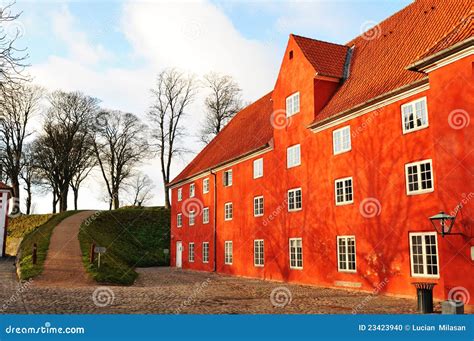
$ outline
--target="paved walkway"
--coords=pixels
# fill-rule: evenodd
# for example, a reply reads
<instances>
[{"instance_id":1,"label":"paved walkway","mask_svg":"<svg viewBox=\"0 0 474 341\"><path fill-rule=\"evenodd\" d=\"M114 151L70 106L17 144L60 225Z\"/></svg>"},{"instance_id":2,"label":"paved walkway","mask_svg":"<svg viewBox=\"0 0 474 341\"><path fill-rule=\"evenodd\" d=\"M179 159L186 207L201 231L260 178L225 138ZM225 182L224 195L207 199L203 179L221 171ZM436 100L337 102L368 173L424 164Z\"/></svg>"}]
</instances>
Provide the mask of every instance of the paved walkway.
<instances>
[{"instance_id":1,"label":"paved walkway","mask_svg":"<svg viewBox=\"0 0 474 341\"><path fill-rule=\"evenodd\" d=\"M87 211L78 213L67 218L60 222L54 230L52 235L48 252L45 262L43 272L34 282L35 286L59 287L63 288L68 287L77 287L94 285L93 281L86 272L82 260L82 254L78 238L78 234L82 222L95 212L92 211Z\"/></svg>"}]
</instances>

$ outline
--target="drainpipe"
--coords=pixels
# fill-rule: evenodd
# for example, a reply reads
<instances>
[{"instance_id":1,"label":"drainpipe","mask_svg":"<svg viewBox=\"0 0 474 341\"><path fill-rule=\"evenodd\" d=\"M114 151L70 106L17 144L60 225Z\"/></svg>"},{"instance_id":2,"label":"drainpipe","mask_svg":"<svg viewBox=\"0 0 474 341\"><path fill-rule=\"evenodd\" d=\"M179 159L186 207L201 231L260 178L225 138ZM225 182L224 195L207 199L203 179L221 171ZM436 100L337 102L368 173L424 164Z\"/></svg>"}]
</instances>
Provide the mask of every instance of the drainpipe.
<instances>
[{"instance_id":1,"label":"drainpipe","mask_svg":"<svg viewBox=\"0 0 474 341\"><path fill-rule=\"evenodd\" d=\"M213 245L214 253L214 267L213 272L217 272L217 180L217 174L211 169L210 168L210 173L213 177L214 188L213 199L214 203L213 212L213 237L214 241Z\"/></svg>"}]
</instances>

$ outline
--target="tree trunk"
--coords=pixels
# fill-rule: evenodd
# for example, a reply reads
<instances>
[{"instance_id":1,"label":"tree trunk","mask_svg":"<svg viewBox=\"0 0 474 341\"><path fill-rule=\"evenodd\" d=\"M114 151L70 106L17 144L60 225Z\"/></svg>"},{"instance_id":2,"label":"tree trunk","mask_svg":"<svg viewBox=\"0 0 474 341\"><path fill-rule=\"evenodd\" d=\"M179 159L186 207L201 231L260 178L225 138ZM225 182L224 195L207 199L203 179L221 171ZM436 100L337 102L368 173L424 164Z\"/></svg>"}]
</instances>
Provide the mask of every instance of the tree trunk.
<instances>
[{"instance_id":1,"label":"tree trunk","mask_svg":"<svg viewBox=\"0 0 474 341\"><path fill-rule=\"evenodd\" d=\"M12 214L17 214L21 212L20 207L20 185L18 179L12 179L13 197L14 202L13 200Z\"/></svg>"},{"instance_id":2,"label":"tree trunk","mask_svg":"<svg viewBox=\"0 0 474 341\"><path fill-rule=\"evenodd\" d=\"M32 196L31 185L27 185L26 192L27 190L26 207L26 213L27 215L31 214Z\"/></svg>"},{"instance_id":3,"label":"tree trunk","mask_svg":"<svg viewBox=\"0 0 474 341\"><path fill-rule=\"evenodd\" d=\"M54 190L53 191L53 195L52 208L52 212L53 214L56 213L56 202L57 204L56 194Z\"/></svg>"},{"instance_id":4,"label":"tree trunk","mask_svg":"<svg viewBox=\"0 0 474 341\"><path fill-rule=\"evenodd\" d=\"M60 205L60 212L64 212L67 211L67 207L68 203L67 204L69 186L67 183L62 190L61 188L59 201Z\"/></svg>"},{"instance_id":5,"label":"tree trunk","mask_svg":"<svg viewBox=\"0 0 474 341\"><path fill-rule=\"evenodd\" d=\"M74 198L74 209L77 210L78 210L78 193L79 189L77 188L73 188Z\"/></svg>"},{"instance_id":6,"label":"tree trunk","mask_svg":"<svg viewBox=\"0 0 474 341\"><path fill-rule=\"evenodd\" d=\"M166 186L165 184L165 208L169 209L171 206L170 201L170 197L169 190Z\"/></svg>"},{"instance_id":7,"label":"tree trunk","mask_svg":"<svg viewBox=\"0 0 474 341\"><path fill-rule=\"evenodd\" d=\"M113 203L114 209L118 209L119 207L119 200L118 193L114 196L113 201Z\"/></svg>"}]
</instances>

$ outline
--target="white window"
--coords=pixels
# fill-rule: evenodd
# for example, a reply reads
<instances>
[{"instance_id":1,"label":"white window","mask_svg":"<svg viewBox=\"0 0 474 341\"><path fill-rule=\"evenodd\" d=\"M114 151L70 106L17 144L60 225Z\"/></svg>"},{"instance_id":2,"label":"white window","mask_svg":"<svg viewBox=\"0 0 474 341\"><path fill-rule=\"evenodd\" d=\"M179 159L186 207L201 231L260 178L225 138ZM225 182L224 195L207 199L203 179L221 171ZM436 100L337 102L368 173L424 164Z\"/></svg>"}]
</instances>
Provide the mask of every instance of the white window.
<instances>
[{"instance_id":1,"label":"white window","mask_svg":"<svg viewBox=\"0 0 474 341\"><path fill-rule=\"evenodd\" d=\"M291 269L302 269L303 267L303 256L302 243L302 239L300 238L291 238L289 241L290 266Z\"/></svg>"},{"instance_id":2,"label":"white window","mask_svg":"<svg viewBox=\"0 0 474 341\"><path fill-rule=\"evenodd\" d=\"M436 232L426 232L424 233L410 233L410 244L411 266L411 272L413 277L439 277L438 251L437 242L437 237Z\"/></svg>"},{"instance_id":3,"label":"white window","mask_svg":"<svg viewBox=\"0 0 474 341\"><path fill-rule=\"evenodd\" d=\"M204 263L208 263L209 261L209 242L203 242L202 245L202 262Z\"/></svg>"},{"instance_id":4,"label":"white window","mask_svg":"<svg viewBox=\"0 0 474 341\"><path fill-rule=\"evenodd\" d=\"M335 191L336 205L344 205L348 204L353 203L353 184L352 177L347 177L349 178L344 178L335 180Z\"/></svg>"},{"instance_id":5,"label":"white window","mask_svg":"<svg viewBox=\"0 0 474 341\"><path fill-rule=\"evenodd\" d=\"M178 201L182 201L182 188L178 188L177 193L177 199Z\"/></svg>"},{"instance_id":6,"label":"white window","mask_svg":"<svg viewBox=\"0 0 474 341\"><path fill-rule=\"evenodd\" d=\"M177 227L182 227L182 215L183 214L179 213L177 215Z\"/></svg>"},{"instance_id":7,"label":"white window","mask_svg":"<svg viewBox=\"0 0 474 341\"><path fill-rule=\"evenodd\" d=\"M302 209L302 192L301 188L295 188L297 189L292 189L288 191L288 211L297 211Z\"/></svg>"},{"instance_id":8,"label":"white window","mask_svg":"<svg viewBox=\"0 0 474 341\"><path fill-rule=\"evenodd\" d=\"M350 126L347 126L333 131L333 151L334 155L340 154L351 150L351 141Z\"/></svg>"},{"instance_id":9,"label":"white window","mask_svg":"<svg viewBox=\"0 0 474 341\"><path fill-rule=\"evenodd\" d=\"M402 120L402 128L404 134L425 128L429 126L428 119L427 108L426 97L421 98L401 106Z\"/></svg>"},{"instance_id":10,"label":"white window","mask_svg":"<svg viewBox=\"0 0 474 341\"><path fill-rule=\"evenodd\" d=\"M286 98L286 113L287 117L294 115L300 111L300 96L299 92L298 92Z\"/></svg>"},{"instance_id":11,"label":"white window","mask_svg":"<svg viewBox=\"0 0 474 341\"><path fill-rule=\"evenodd\" d=\"M189 197L194 197L195 195L195 184L193 183L194 184L190 184L189 191Z\"/></svg>"},{"instance_id":12,"label":"white window","mask_svg":"<svg viewBox=\"0 0 474 341\"><path fill-rule=\"evenodd\" d=\"M263 176L263 158L258 159L253 161L253 178L255 179L259 178Z\"/></svg>"},{"instance_id":13,"label":"white window","mask_svg":"<svg viewBox=\"0 0 474 341\"><path fill-rule=\"evenodd\" d=\"M300 149L300 145L298 144L287 148L287 168L290 168L298 166L301 164Z\"/></svg>"},{"instance_id":14,"label":"white window","mask_svg":"<svg viewBox=\"0 0 474 341\"><path fill-rule=\"evenodd\" d=\"M432 160L426 160L407 164L405 165L406 179L406 189L408 195L426 193L434 191L433 179Z\"/></svg>"},{"instance_id":15,"label":"white window","mask_svg":"<svg viewBox=\"0 0 474 341\"><path fill-rule=\"evenodd\" d=\"M209 178L207 178L203 180L203 193L205 194L209 192Z\"/></svg>"},{"instance_id":16,"label":"white window","mask_svg":"<svg viewBox=\"0 0 474 341\"><path fill-rule=\"evenodd\" d=\"M264 265L264 240L254 240L254 265L257 267L263 267Z\"/></svg>"},{"instance_id":17,"label":"white window","mask_svg":"<svg viewBox=\"0 0 474 341\"><path fill-rule=\"evenodd\" d=\"M203 209L202 214L202 218L203 216L202 220L203 224L205 224L209 223L209 208L207 207Z\"/></svg>"},{"instance_id":18,"label":"white window","mask_svg":"<svg viewBox=\"0 0 474 341\"><path fill-rule=\"evenodd\" d=\"M233 186L232 185L232 170L228 170L223 173L223 183L225 187Z\"/></svg>"},{"instance_id":19,"label":"white window","mask_svg":"<svg viewBox=\"0 0 474 341\"><path fill-rule=\"evenodd\" d=\"M233 216L233 204L231 203L225 203L225 221L232 220Z\"/></svg>"},{"instance_id":20,"label":"white window","mask_svg":"<svg viewBox=\"0 0 474 341\"><path fill-rule=\"evenodd\" d=\"M231 265L233 261L233 242L231 241L225 241L225 264L227 264Z\"/></svg>"},{"instance_id":21,"label":"white window","mask_svg":"<svg viewBox=\"0 0 474 341\"><path fill-rule=\"evenodd\" d=\"M356 244L354 236L337 236L337 244L338 266L338 272L356 272Z\"/></svg>"},{"instance_id":22,"label":"white window","mask_svg":"<svg viewBox=\"0 0 474 341\"><path fill-rule=\"evenodd\" d=\"M193 243L189 243L189 245L188 258L189 262L194 262L194 243L192 242Z\"/></svg>"},{"instance_id":23,"label":"white window","mask_svg":"<svg viewBox=\"0 0 474 341\"><path fill-rule=\"evenodd\" d=\"M259 197L254 197L254 217L263 216L264 212L264 197L262 196L257 196Z\"/></svg>"},{"instance_id":24,"label":"white window","mask_svg":"<svg viewBox=\"0 0 474 341\"><path fill-rule=\"evenodd\" d=\"M189 212L189 225L192 226L195 224L195 212L196 211L192 210L190 211Z\"/></svg>"}]
</instances>

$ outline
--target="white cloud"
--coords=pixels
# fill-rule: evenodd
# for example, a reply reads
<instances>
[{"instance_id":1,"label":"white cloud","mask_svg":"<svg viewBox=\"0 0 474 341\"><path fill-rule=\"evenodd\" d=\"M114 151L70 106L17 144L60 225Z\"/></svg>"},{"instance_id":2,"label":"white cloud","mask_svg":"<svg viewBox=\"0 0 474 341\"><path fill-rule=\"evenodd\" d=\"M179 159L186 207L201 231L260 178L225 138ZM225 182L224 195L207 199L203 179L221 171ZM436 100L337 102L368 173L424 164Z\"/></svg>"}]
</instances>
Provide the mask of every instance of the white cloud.
<instances>
[{"instance_id":1,"label":"white cloud","mask_svg":"<svg viewBox=\"0 0 474 341\"><path fill-rule=\"evenodd\" d=\"M85 33L75 29L76 21L66 5L63 5L59 10L55 11L51 14L53 31L56 36L66 44L69 50L70 58L86 64L95 64L103 60L110 59L112 56L101 44L92 44Z\"/></svg>"}]
</instances>

